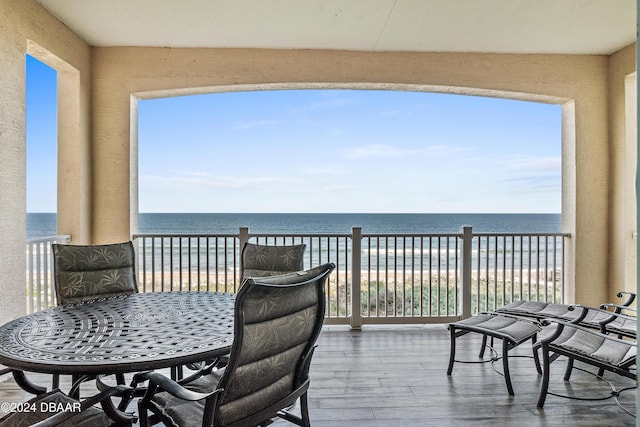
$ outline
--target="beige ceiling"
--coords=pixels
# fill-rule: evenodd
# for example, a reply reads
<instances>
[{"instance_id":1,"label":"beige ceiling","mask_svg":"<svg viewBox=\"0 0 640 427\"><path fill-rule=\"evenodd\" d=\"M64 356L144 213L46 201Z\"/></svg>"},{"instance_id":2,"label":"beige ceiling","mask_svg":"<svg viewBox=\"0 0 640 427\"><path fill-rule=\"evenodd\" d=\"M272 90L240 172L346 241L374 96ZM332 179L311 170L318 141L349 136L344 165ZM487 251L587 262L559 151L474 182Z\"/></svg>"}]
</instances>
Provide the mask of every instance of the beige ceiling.
<instances>
[{"instance_id":1,"label":"beige ceiling","mask_svg":"<svg viewBox=\"0 0 640 427\"><path fill-rule=\"evenodd\" d=\"M224 47L339 49L373 51L400 51L609 54L634 42L636 38L636 0L37 0L41 4L90 44L96 46Z\"/></svg>"}]
</instances>

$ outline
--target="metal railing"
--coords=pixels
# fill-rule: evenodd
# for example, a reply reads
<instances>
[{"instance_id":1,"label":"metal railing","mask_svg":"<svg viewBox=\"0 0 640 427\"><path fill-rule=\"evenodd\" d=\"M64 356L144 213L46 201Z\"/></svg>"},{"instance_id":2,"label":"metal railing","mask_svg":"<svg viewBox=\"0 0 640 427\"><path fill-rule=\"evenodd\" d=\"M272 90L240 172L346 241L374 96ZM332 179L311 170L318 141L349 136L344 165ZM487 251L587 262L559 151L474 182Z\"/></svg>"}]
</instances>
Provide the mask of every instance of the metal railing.
<instances>
[{"instance_id":1,"label":"metal railing","mask_svg":"<svg viewBox=\"0 0 640 427\"><path fill-rule=\"evenodd\" d=\"M36 312L50 307L56 305L53 275L53 259L51 249L51 243L65 243L71 241L71 236L67 235L60 235L33 239L28 239L26 247L26 264L27 268L26 275L27 309L28 314Z\"/></svg>"},{"instance_id":2,"label":"metal railing","mask_svg":"<svg viewBox=\"0 0 640 427\"><path fill-rule=\"evenodd\" d=\"M282 245L306 243L305 269L330 261L337 264L327 283L327 323L349 324L356 329L366 323L436 323L449 322L482 311L491 310L518 299L554 302L563 302L565 282L564 267L566 233L473 233L471 227L463 227L460 233L446 234L362 234L361 229L355 226L349 234L251 234L248 228L240 228L238 234L209 235L205 234L136 234L132 237L137 241L139 286L142 292L183 290L235 292L239 285L240 251L244 243L250 240L260 244Z\"/></svg>"},{"instance_id":3,"label":"metal railing","mask_svg":"<svg viewBox=\"0 0 640 427\"><path fill-rule=\"evenodd\" d=\"M139 288L141 292L156 292L181 290L234 292L239 288L240 250L246 241L273 245L306 244L305 269L331 261L337 266L327 282L327 322L348 324L357 329L364 323L437 323L453 321L482 311L489 311L518 299L562 303L565 285L564 266L566 233L473 233L471 227L463 227L460 233L446 234L362 234L361 229L355 226L348 234L251 234L248 228L240 228L238 234L134 234L138 255ZM70 241L70 236L53 236L27 241L27 312L31 313L55 305L51 243Z\"/></svg>"},{"instance_id":4,"label":"metal railing","mask_svg":"<svg viewBox=\"0 0 640 427\"><path fill-rule=\"evenodd\" d=\"M474 234L473 250L474 254L472 275L474 283L473 294L473 312L482 311L490 311L516 300L529 300L562 303L564 294L564 240L569 235L560 233L531 234L485 233Z\"/></svg>"},{"instance_id":5,"label":"metal railing","mask_svg":"<svg viewBox=\"0 0 640 427\"><path fill-rule=\"evenodd\" d=\"M138 288L142 292L185 291L195 290L204 291L235 292L238 286L239 256L240 247L237 235L211 235L175 234L171 235L161 234L133 235L137 241L138 259Z\"/></svg>"}]
</instances>

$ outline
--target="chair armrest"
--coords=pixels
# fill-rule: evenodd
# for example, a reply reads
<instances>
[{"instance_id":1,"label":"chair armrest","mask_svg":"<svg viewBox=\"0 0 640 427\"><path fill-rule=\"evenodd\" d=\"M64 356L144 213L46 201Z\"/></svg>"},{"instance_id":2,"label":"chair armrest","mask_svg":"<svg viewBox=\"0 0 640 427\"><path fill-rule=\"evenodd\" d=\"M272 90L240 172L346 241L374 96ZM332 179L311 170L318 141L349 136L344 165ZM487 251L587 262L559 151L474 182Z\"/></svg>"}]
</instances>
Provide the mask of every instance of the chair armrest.
<instances>
[{"instance_id":1,"label":"chair armrest","mask_svg":"<svg viewBox=\"0 0 640 427\"><path fill-rule=\"evenodd\" d=\"M228 363L228 355L218 357L210 361L205 362L205 365L193 373L184 378L176 381L178 384L183 385L187 384L203 376L211 374L212 372L222 368Z\"/></svg>"},{"instance_id":2,"label":"chair armrest","mask_svg":"<svg viewBox=\"0 0 640 427\"><path fill-rule=\"evenodd\" d=\"M637 313L637 309L635 308L624 305L612 303L605 303L607 304L602 304L600 305L600 309L607 310L609 308L615 308L614 313L618 313L619 314L623 312L624 310L632 312Z\"/></svg>"},{"instance_id":3,"label":"chair armrest","mask_svg":"<svg viewBox=\"0 0 640 427\"><path fill-rule=\"evenodd\" d=\"M541 342L550 343L560 336L562 330L566 327L572 328L588 334L630 347L634 347L637 345L635 340L623 340L610 335L604 334L596 330L582 326L581 325L558 319L554 319L548 318L541 321L542 326L548 326L554 323L558 325L556 332L547 336L542 338Z\"/></svg>"},{"instance_id":4,"label":"chair armrest","mask_svg":"<svg viewBox=\"0 0 640 427\"><path fill-rule=\"evenodd\" d=\"M603 308L596 308L588 307L586 311L592 311L599 312L603 314L608 316L608 317L598 322L601 326L601 327L617 319L621 319L631 321L636 321L636 317L615 311L609 311ZM635 310L625 306L622 306L623 309L628 310ZM601 306L607 306L611 305L616 306L615 304L602 304ZM576 307L585 307L580 305L576 305Z\"/></svg>"},{"instance_id":5,"label":"chair armrest","mask_svg":"<svg viewBox=\"0 0 640 427\"><path fill-rule=\"evenodd\" d=\"M617 310L612 312L602 308L597 308L589 307L584 311L585 315L589 311L598 312L608 317L597 322L600 327L602 333L607 333L606 325L618 319L620 319L635 322L637 317L627 315L619 312ZM585 308L585 306L575 305L575 307L580 307ZM629 309L625 305L624 309ZM575 322L576 324L580 324L580 322ZM602 306L607 305L606 303Z\"/></svg>"},{"instance_id":6,"label":"chair armrest","mask_svg":"<svg viewBox=\"0 0 640 427\"><path fill-rule=\"evenodd\" d=\"M200 393L187 389L175 381L161 374L154 372L145 372L134 375L134 382L141 383L145 381L149 381L149 386L144 398L146 400L150 399L158 387L176 397L188 401L196 401L210 398L211 397L222 392L222 389L216 389L208 393Z\"/></svg>"},{"instance_id":7,"label":"chair armrest","mask_svg":"<svg viewBox=\"0 0 640 427\"><path fill-rule=\"evenodd\" d=\"M580 309L581 311L579 315L574 319L570 320L569 323L575 324L579 324L583 322L587 316L590 310L597 310L597 309L593 307L585 306L578 304L572 304L568 306L569 311L574 311Z\"/></svg>"},{"instance_id":8,"label":"chair armrest","mask_svg":"<svg viewBox=\"0 0 640 427\"><path fill-rule=\"evenodd\" d=\"M622 303L623 306L627 306L631 305L634 301L636 297L636 293L623 291L617 293L617 297L622 298L627 295L627 299Z\"/></svg>"}]
</instances>

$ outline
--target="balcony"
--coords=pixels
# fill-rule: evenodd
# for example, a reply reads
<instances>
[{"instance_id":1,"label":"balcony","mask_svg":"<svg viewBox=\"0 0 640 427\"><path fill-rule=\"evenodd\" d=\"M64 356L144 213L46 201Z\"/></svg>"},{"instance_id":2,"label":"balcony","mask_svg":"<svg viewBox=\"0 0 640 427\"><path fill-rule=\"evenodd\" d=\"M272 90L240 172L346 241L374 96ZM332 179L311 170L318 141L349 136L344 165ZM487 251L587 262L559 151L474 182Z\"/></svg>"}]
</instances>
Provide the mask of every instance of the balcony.
<instances>
[{"instance_id":1,"label":"balcony","mask_svg":"<svg viewBox=\"0 0 640 427\"><path fill-rule=\"evenodd\" d=\"M562 236L562 262L539 267L515 268L521 257L474 261L473 243L469 257L459 250L464 237L418 239L447 255L453 247L458 260L448 267L441 254L422 266L420 277L398 250L379 265L362 256L360 270L348 256L334 276L336 298L327 322L358 327L357 313L362 314L362 332L326 329L314 364L311 402L314 425L399 425L486 424L495 419L498 423L631 425L635 422L609 401L594 403L552 399L543 413L534 409L537 378L514 366L516 398L506 398L500 377L484 365L457 368L450 380L444 374L448 338L444 334L430 340L432 327L403 326L420 333L378 331L373 323L429 323L491 307L517 295L544 299L563 295L564 301L594 304L622 290L637 290L637 198L635 194L637 147L636 2L628 0L611 9L609 0L565 3L501 2L508 7L528 7L516 15L502 9L469 9L469 19L461 19L460 10L450 15L423 13L454 32L459 43L455 49L445 45L415 46L415 41L449 43L453 37L404 37L416 22L419 32L440 27L424 24L411 8L398 9L396 26L389 25L390 9L378 8L380 26L399 29L401 45L345 46L356 30L369 28L346 17L363 17L356 2L353 13L311 14L330 18L326 25L303 25L303 15L275 11L276 17L242 9L225 22L234 31L221 32L237 43L236 31L242 22L257 28L245 15L249 11L282 34L280 23L296 23L317 41L320 26L332 32L323 48L294 34L285 40L300 40L298 48L263 43L265 32L244 31L257 36L241 49L223 41L183 45L165 38L167 25L137 20L127 27L136 35L149 36L139 25L160 31L161 38L142 43L130 38L114 44L100 37L121 36L123 31L110 31L103 23L123 28L123 20L108 12L127 13L128 8L70 8L59 16L51 10L62 2L27 0L4 3L0 54L7 96L0 107L3 118L0 197L2 201L0 263L4 304L1 316L3 323L53 302L49 279L33 280L34 290L25 296L25 210L26 178L25 53L42 59L59 71L59 156L58 233L71 235L77 243L105 243L129 239L137 217L137 100L161 96L271 88L380 88L496 96L561 104L563 112L563 227L572 237ZM148 264L138 271L162 290L162 286L200 287L203 269L183 266L156 282L157 264ZM208 285L237 283L234 270L227 270L226 264ZM7 381L1 385L2 399L22 398ZM240 238L233 236L226 256L237 257ZM182 262L206 262L206 254L201 259L181 250ZM487 28L503 30L493 40L480 37ZM416 314L408 308L426 295L430 296ZM500 256L503 236L490 237ZM186 16L181 21L193 35L193 20ZM473 21L487 27L475 32L468 27ZM197 237L171 237L194 245ZM169 20L175 20L174 5L167 3ZM105 29L97 40L85 31ZM516 41L522 36L520 43L505 51L503 43ZM360 254L372 243L362 236ZM607 37L623 29L624 37L614 40ZM381 31L368 31L377 44ZM69 25L71 11L81 25ZM513 31L519 28L542 28L546 31ZM540 247L553 247L540 235ZM512 20L520 15L531 27ZM193 16L214 16L194 9ZM594 27L593 17L608 25ZM472 48L470 41L479 41L482 49ZM495 25L486 25L490 18L499 18ZM404 2L388 2L392 9ZM536 255L521 258L537 262Z\"/></svg>"}]
</instances>

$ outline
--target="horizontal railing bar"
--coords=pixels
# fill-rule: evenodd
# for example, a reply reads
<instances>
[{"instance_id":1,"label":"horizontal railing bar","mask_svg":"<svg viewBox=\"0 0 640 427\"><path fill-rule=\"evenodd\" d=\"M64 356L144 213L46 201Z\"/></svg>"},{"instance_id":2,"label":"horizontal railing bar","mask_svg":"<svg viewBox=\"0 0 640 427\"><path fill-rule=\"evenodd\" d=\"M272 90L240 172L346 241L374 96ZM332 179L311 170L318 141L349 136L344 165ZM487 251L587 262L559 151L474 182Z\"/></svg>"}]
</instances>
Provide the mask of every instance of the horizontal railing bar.
<instances>
[{"instance_id":1,"label":"horizontal railing bar","mask_svg":"<svg viewBox=\"0 0 640 427\"><path fill-rule=\"evenodd\" d=\"M362 237L365 238L371 237L375 238L382 237L386 238L390 237L405 238L409 238L413 237L420 238L436 237L443 238L445 237L450 238L456 237L458 238L462 238L462 233L394 233L390 234L378 233L362 233Z\"/></svg>"},{"instance_id":2,"label":"horizontal railing bar","mask_svg":"<svg viewBox=\"0 0 640 427\"><path fill-rule=\"evenodd\" d=\"M330 237L332 238L337 237L346 238L351 237L351 233L250 233L248 238L259 238L272 237L276 238L297 237Z\"/></svg>"},{"instance_id":3,"label":"horizontal railing bar","mask_svg":"<svg viewBox=\"0 0 640 427\"><path fill-rule=\"evenodd\" d=\"M72 239L70 235L56 235L54 236L50 236L38 238L28 239L26 243L28 244L43 243L55 241L58 242L68 242Z\"/></svg>"},{"instance_id":4,"label":"horizontal railing bar","mask_svg":"<svg viewBox=\"0 0 640 427\"><path fill-rule=\"evenodd\" d=\"M178 234L170 233L136 233L132 235L132 239L134 240L138 238L217 238L235 238L239 235L236 233L176 233Z\"/></svg>"},{"instance_id":5,"label":"horizontal railing bar","mask_svg":"<svg viewBox=\"0 0 640 427\"><path fill-rule=\"evenodd\" d=\"M168 233L137 233L132 235L133 239L145 237L233 237L237 237L238 233L182 233L178 234ZM282 238L287 237L351 237L351 233L250 233L250 237L260 238L269 237L278 237ZM379 233L363 233L361 237L396 237L400 238L419 237L456 237L461 238L462 234L458 233L393 233L389 234ZM554 235L550 233L542 233L539 235ZM535 233L527 233L523 234L535 236ZM507 235L519 235L512 233L504 233ZM473 234L478 236L478 233Z\"/></svg>"},{"instance_id":6,"label":"horizontal railing bar","mask_svg":"<svg viewBox=\"0 0 640 427\"><path fill-rule=\"evenodd\" d=\"M518 237L525 237L529 236L534 237L542 237L546 236L551 237L571 237L571 233L551 232L528 232L524 233L504 232L474 232L471 234L475 237L491 237L495 236L500 237L509 237L513 236Z\"/></svg>"}]
</instances>

